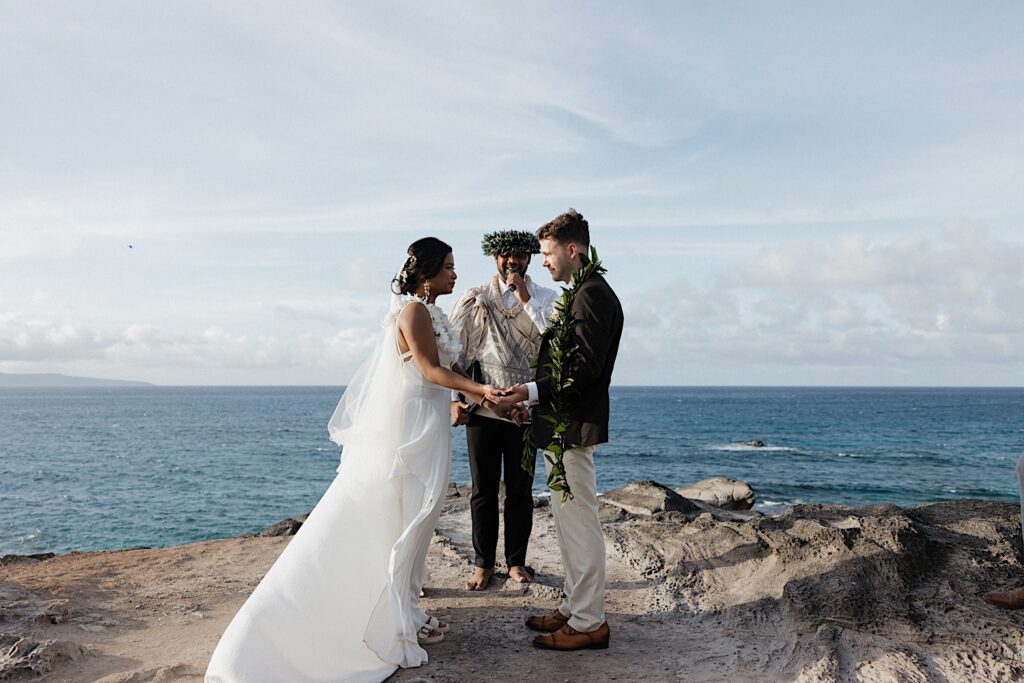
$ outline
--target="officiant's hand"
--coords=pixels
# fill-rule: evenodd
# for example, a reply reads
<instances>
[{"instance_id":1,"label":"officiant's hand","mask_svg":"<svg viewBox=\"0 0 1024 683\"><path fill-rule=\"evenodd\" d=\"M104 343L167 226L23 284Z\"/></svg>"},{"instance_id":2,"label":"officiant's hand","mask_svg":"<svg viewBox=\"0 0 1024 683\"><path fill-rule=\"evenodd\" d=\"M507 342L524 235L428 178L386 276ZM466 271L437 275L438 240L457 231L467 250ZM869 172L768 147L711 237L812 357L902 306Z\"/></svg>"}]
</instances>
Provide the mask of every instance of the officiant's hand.
<instances>
[{"instance_id":1,"label":"officiant's hand","mask_svg":"<svg viewBox=\"0 0 1024 683\"><path fill-rule=\"evenodd\" d=\"M514 295L525 304L531 299L527 284L521 274L516 271L508 271L506 278L506 285L514 287Z\"/></svg>"},{"instance_id":2,"label":"officiant's hand","mask_svg":"<svg viewBox=\"0 0 1024 683\"><path fill-rule=\"evenodd\" d=\"M469 408L469 404L461 401L452 401L450 410L451 414L451 424L454 426L460 426L468 424L470 417Z\"/></svg>"}]
</instances>

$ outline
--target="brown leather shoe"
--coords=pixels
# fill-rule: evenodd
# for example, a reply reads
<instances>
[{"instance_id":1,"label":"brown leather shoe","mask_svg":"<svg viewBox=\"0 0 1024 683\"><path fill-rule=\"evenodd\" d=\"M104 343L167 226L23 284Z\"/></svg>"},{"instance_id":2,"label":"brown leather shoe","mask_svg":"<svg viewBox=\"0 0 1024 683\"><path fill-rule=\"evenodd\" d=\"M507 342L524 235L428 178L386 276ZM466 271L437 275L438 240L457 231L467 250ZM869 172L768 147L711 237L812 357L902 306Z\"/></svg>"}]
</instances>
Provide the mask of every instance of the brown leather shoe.
<instances>
[{"instance_id":1,"label":"brown leather shoe","mask_svg":"<svg viewBox=\"0 0 1024 683\"><path fill-rule=\"evenodd\" d=\"M564 615L557 608L549 614L529 616L525 624L532 630L548 633L557 631L567 624L570 617Z\"/></svg>"},{"instance_id":2,"label":"brown leather shoe","mask_svg":"<svg viewBox=\"0 0 1024 683\"><path fill-rule=\"evenodd\" d=\"M985 601L995 606L1005 609L1015 610L1024 608L1024 585L1012 590L1001 592L991 592L987 593L982 597Z\"/></svg>"},{"instance_id":3,"label":"brown leather shoe","mask_svg":"<svg viewBox=\"0 0 1024 683\"><path fill-rule=\"evenodd\" d=\"M610 638L610 629L605 621L596 630L589 632L579 632L567 624L557 631L535 637L533 641L534 646L543 649L565 651L569 651L585 649L608 649Z\"/></svg>"}]
</instances>

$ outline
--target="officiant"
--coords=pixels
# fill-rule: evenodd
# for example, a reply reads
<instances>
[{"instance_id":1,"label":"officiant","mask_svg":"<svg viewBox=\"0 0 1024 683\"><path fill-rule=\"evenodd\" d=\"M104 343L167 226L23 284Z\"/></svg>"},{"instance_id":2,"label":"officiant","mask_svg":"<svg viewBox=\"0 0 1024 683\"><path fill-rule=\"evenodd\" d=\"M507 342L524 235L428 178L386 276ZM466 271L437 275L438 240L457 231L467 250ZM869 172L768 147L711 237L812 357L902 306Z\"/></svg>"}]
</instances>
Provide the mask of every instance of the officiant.
<instances>
[{"instance_id":1,"label":"officiant","mask_svg":"<svg viewBox=\"0 0 1024 683\"><path fill-rule=\"evenodd\" d=\"M467 290L455 304L450 319L461 338L463 351L459 364L482 382L505 387L533 380L532 365L538 355L542 335L559 292L535 283L527 273L532 255L539 253L539 241L531 231L505 230L486 234L481 242L484 255L493 258L497 271L488 281ZM475 569L466 586L471 590L484 590L495 572L499 522L499 485L504 471L505 492L504 511L504 552L510 578L525 583L532 581L533 571L526 563L527 549L533 521L532 476L522 468L525 427L499 417L484 407L467 403L462 396L453 392L452 423L466 425L468 455L472 479L471 508Z\"/></svg>"}]
</instances>

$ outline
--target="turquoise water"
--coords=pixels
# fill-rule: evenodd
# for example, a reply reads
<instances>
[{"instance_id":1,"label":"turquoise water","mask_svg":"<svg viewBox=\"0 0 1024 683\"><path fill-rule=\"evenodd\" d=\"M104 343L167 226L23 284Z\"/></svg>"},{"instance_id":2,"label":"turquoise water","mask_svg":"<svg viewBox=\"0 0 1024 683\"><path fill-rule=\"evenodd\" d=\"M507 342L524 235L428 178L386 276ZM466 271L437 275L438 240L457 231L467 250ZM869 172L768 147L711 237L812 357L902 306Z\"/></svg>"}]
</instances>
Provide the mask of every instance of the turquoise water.
<instances>
[{"instance_id":1,"label":"turquoise water","mask_svg":"<svg viewBox=\"0 0 1024 683\"><path fill-rule=\"evenodd\" d=\"M90 389L0 389L0 554L170 545L251 532L310 509L330 483L338 462L338 450L327 438L326 423L342 390L328 387L149 387ZM611 442L597 450L599 489L606 490L636 479L653 479L675 487L717 474L747 480L756 488L760 508L771 512L797 502L832 502L859 505L875 502L914 503L960 498L1017 501L1014 462L1024 450L1024 389L881 389L614 387ZM453 480L468 481L464 434L453 429ZM739 443L760 438L770 447L752 450Z\"/></svg>"}]
</instances>

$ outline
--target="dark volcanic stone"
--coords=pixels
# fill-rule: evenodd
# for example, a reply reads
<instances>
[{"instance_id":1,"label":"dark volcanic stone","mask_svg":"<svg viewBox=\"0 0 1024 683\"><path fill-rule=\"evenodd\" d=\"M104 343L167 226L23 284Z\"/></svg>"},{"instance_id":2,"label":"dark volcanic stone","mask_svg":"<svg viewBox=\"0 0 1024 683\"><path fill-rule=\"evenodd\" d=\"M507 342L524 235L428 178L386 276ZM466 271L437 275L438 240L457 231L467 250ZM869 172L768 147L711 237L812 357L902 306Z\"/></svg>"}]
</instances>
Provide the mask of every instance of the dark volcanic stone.
<instances>
[{"instance_id":1,"label":"dark volcanic stone","mask_svg":"<svg viewBox=\"0 0 1024 683\"><path fill-rule=\"evenodd\" d=\"M29 562L35 562L44 561L55 557L55 553L38 553L40 554L19 555L15 554L7 555L0 557L0 566L7 566L20 563Z\"/></svg>"},{"instance_id":2,"label":"dark volcanic stone","mask_svg":"<svg viewBox=\"0 0 1024 683\"><path fill-rule=\"evenodd\" d=\"M289 518L275 524L258 533L256 536L265 537L292 536L301 528L302 522Z\"/></svg>"}]
</instances>

